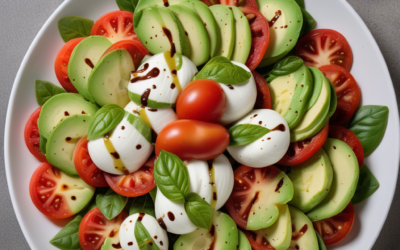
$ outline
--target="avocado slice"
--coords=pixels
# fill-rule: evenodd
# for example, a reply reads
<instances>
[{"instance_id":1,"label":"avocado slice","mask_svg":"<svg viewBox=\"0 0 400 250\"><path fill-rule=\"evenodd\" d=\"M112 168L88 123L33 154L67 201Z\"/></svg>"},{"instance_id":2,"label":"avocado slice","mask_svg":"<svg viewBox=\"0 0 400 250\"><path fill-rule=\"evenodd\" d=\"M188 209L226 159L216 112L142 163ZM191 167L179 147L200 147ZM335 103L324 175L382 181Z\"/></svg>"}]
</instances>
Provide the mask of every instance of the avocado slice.
<instances>
[{"instance_id":1,"label":"avocado slice","mask_svg":"<svg viewBox=\"0 0 400 250\"><path fill-rule=\"evenodd\" d=\"M290 246L292 235L292 227L291 218L288 205L286 204L278 206L279 216L276 222L271 226L265 229L264 236L273 248L277 250L286 250Z\"/></svg>"},{"instance_id":2,"label":"avocado slice","mask_svg":"<svg viewBox=\"0 0 400 250\"><path fill-rule=\"evenodd\" d=\"M318 69L313 67L309 67L309 69L313 77L313 81L314 83L313 87L313 91L309 101L307 110L310 110L314 105L316 103L320 96L323 84L323 77L325 77L322 73L321 71L317 71Z\"/></svg>"},{"instance_id":3,"label":"avocado slice","mask_svg":"<svg viewBox=\"0 0 400 250\"><path fill-rule=\"evenodd\" d=\"M298 70L285 76L280 76L275 79L268 85L270 90L272 103L272 109L276 111L284 117L288 124L290 129L295 128L300 122L308 107L309 100L313 90L313 79L309 70L306 66L302 65Z\"/></svg>"},{"instance_id":4,"label":"avocado slice","mask_svg":"<svg viewBox=\"0 0 400 250\"><path fill-rule=\"evenodd\" d=\"M318 205L328 195L333 179L333 169L329 158L324 149L320 149L305 162L289 169L290 173L287 174L293 184L294 190L294 198L288 203L291 205L299 209L304 213L309 211Z\"/></svg>"},{"instance_id":5,"label":"avocado slice","mask_svg":"<svg viewBox=\"0 0 400 250\"><path fill-rule=\"evenodd\" d=\"M103 244L101 248L101 250L115 250L122 249L119 246L120 240L119 242L119 237L113 237L114 238L107 237ZM116 235L118 236L118 234Z\"/></svg>"},{"instance_id":6,"label":"avocado slice","mask_svg":"<svg viewBox=\"0 0 400 250\"><path fill-rule=\"evenodd\" d=\"M72 93L65 93L54 96L47 101L43 106L40 114L38 123L39 131L41 135L48 139L59 122L68 117L79 114L83 114L94 115L98 109L97 105L87 101L78 94Z\"/></svg>"},{"instance_id":7,"label":"avocado slice","mask_svg":"<svg viewBox=\"0 0 400 250\"><path fill-rule=\"evenodd\" d=\"M328 138L323 147L330 159L333 169L333 181L329 192L326 198L317 206L306 215L313 221L317 221L329 218L338 214L343 211L346 206L348 205L352 198L356 189L359 176L359 168L357 159L353 151L345 142L335 139Z\"/></svg>"},{"instance_id":8,"label":"avocado slice","mask_svg":"<svg viewBox=\"0 0 400 250\"><path fill-rule=\"evenodd\" d=\"M73 158L75 147L77 143L83 136L87 135L88 129L93 116L87 115L75 115L65 119L58 124L49 138L46 148L46 158L50 164L58 168L67 174L72 175L78 175L77 171L76 171Z\"/></svg>"},{"instance_id":9,"label":"avocado slice","mask_svg":"<svg viewBox=\"0 0 400 250\"><path fill-rule=\"evenodd\" d=\"M289 206L290 216L291 214L292 228L292 239L288 250L297 250L301 249L308 250L319 250L317 237L312 223L308 217L303 213L297 209L293 207Z\"/></svg>"},{"instance_id":10,"label":"avocado slice","mask_svg":"<svg viewBox=\"0 0 400 250\"><path fill-rule=\"evenodd\" d=\"M168 7L180 21L185 31L185 34L188 38L191 51L191 56L188 58L197 66L202 65L208 61L210 52L210 43L207 32L203 23L199 17L196 12L182 5L174 5L169 7Z\"/></svg>"},{"instance_id":11,"label":"avocado slice","mask_svg":"<svg viewBox=\"0 0 400 250\"><path fill-rule=\"evenodd\" d=\"M174 245L173 250L206 250L210 249L227 250L237 250L238 240L238 235L239 233L236 224L230 216L226 214L219 211L214 211L211 228L209 230L201 228L196 229L194 232L180 236Z\"/></svg>"},{"instance_id":12,"label":"avocado slice","mask_svg":"<svg viewBox=\"0 0 400 250\"><path fill-rule=\"evenodd\" d=\"M245 234L240 230L238 230L239 232L238 242L238 246L237 250L252 250L250 243Z\"/></svg>"},{"instance_id":13,"label":"avocado slice","mask_svg":"<svg viewBox=\"0 0 400 250\"><path fill-rule=\"evenodd\" d=\"M209 8L213 15L219 28L221 36L221 46L218 52L217 51L217 56L223 56L229 59L231 59L235 43L236 35L236 29L234 21L234 17L232 12L228 6L224 5L213 5L209 7Z\"/></svg>"},{"instance_id":14,"label":"avocado slice","mask_svg":"<svg viewBox=\"0 0 400 250\"><path fill-rule=\"evenodd\" d=\"M336 110L337 106L337 96L335 88L328 78L325 79L329 82L331 89L331 98L329 110L328 115L328 119L332 117Z\"/></svg>"},{"instance_id":15,"label":"avocado slice","mask_svg":"<svg viewBox=\"0 0 400 250\"><path fill-rule=\"evenodd\" d=\"M71 82L81 95L92 102L94 101L90 94L88 90L88 81L90 74L92 70L105 52L113 44L110 40L105 37L101 36L91 36L81 41L74 49L71 55L70 60L68 64L68 74Z\"/></svg>"},{"instance_id":16,"label":"avocado slice","mask_svg":"<svg viewBox=\"0 0 400 250\"><path fill-rule=\"evenodd\" d=\"M230 6L234 17L235 23L236 35L234 48L231 60L245 64L249 56L252 42L251 29L248 20L241 10L234 6Z\"/></svg>"},{"instance_id":17,"label":"avocado slice","mask_svg":"<svg viewBox=\"0 0 400 250\"><path fill-rule=\"evenodd\" d=\"M161 0L139 0L137 5L135 9L135 14L139 13L142 10L149 7L156 6L160 6L167 7L173 5L178 4L186 0L169 0L165 1Z\"/></svg>"},{"instance_id":18,"label":"avocado slice","mask_svg":"<svg viewBox=\"0 0 400 250\"><path fill-rule=\"evenodd\" d=\"M89 92L93 99L98 105L103 106L109 104L116 104L124 108L130 101L127 87L131 77L131 72L135 70L135 67L131 56L127 50L123 49L118 49L106 54L96 65L89 76L88 87Z\"/></svg>"},{"instance_id":19,"label":"avocado slice","mask_svg":"<svg viewBox=\"0 0 400 250\"><path fill-rule=\"evenodd\" d=\"M303 15L301 10L295 0L256 0L260 11L270 24L270 38L268 47L263 59L259 65L259 67L264 67L272 64L278 61L288 54L295 46L302 30L303 22Z\"/></svg>"}]
</instances>

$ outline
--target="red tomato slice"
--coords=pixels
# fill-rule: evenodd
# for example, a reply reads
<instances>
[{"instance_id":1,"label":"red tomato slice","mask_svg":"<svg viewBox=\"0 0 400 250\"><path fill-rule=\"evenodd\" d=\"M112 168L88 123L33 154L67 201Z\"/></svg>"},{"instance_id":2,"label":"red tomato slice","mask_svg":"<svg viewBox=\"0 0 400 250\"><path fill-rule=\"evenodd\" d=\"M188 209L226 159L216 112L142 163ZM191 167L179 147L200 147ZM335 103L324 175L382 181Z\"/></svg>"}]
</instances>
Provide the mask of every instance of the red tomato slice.
<instances>
[{"instance_id":1,"label":"red tomato slice","mask_svg":"<svg viewBox=\"0 0 400 250\"><path fill-rule=\"evenodd\" d=\"M256 82L257 90L257 97L254 109L272 109L272 105L270 92L268 86L268 85L264 77L255 71L252 71L253 76Z\"/></svg>"},{"instance_id":2,"label":"red tomato slice","mask_svg":"<svg viewBox=\"0 0 400 250\"><path fill-rule=\"evenodd\" d=\"M107 37L112 43L115 43L122 40L133 40L137 37L134 31L133 24L133 13L126 11L114 11L106 14L99 18L94 24L91 31L91 36L98 35Z\"/></svg>"},{"instance_id":3,"label":"red tomato slice","mask_svg":"<svg viewBox=\"0 0 400 250\"><path fill-rule=\"evenodd\" d=\"M316 231L320 234L326 246L328 246L336 244L343 240L349 233L353 226L355 217L354 208L351 201L348 206L339 214L327 219L319 221L313 222L314 227Z\"/></svg>"},{"instance_id":4,"label":"red tomato slice","mask_svg":"<svg viewBox=\"0 0 400 250\"><path fill-rule=\"evenodd\" d=\"M105 52L103 56L111 52L112 51L119 49L123 49L127 50L130 54L133 60L136 70L140 65L140 63L144 57L145 56L149 54L149 52L146 47L142 44L138 38L136 38L132 40L123 40L115 43Z\"/></svg>"},{"instance_id":5,"label":"red tomato slice","mask_svg":"<svg viewBox=\"0 0 400 250\"><path fill-rule=\"evenodd\" d=\"M348 121L351 118L358 107L361 97L361 92L359 87L353 76L347 71L343 68L335 65L327 65L319 68L322 72L333 84L335 88L337 96L337 107L335 112L330 119L330 123L336 125L341 125Z\"/></svg>"},{"instance_id":6,"label":"red tomato slice","mask_svg":"<svg viewBox=\"0 0 400 250\"><path fill-rule=\"evenodd\" d=\"M82 250L100 250L107 237L115 239L119 242L119 230L122 223L128 216L127 212L124 209L118 216L111 220L108 220L101 212L98 207L96 207L86 214L83 218L80 224L79 229L79 240ZM119 249L121 248L117 243L115 248Z\"/></svg>"},{"instance_id":7,"label":"red tomato slice","mask_svg":"<svg viewBox=\"0 0 400 250\"><path fill-rule=\"evenodd\" d=\"M135 197L143 195L151 191L156 185L154 178L154 173L153 175L155 158L154 156L147 161L143 167L133 173L125 175L115 175L104 173L105 178L110 187L117 193L124 196L131 197Z\"/></svg>"},{"instance_id":8,"label":"red tomato slice","mask_svg":"<svg viewBox=\"0 0 400 250\"><path fill-rule=\"evenodd\" d=\"M339 126L331 125L329 128L329 137L334 138L340 140L344 142L350 146L354 152L357 158L359 165L360 169L362 167L364 160L364 152L362 146L362 145L359 140L353 132L343 127Z\"/></svg>"},{"instance_id":9,"label":"red tomato slice","mask_svg":"<svg viewBox=\"0 0 400 250\"><path fill-rule=\"evenodd\" d=\"M310 32L302 38L299 41L296 46L296 54L304 60L304 64L309 67L316 67L318 68L325 65L330 65L332 64L340 66L344 68L348 71L350 71L353 59L352 51L350 46L345 37L337 31L328 29L318 29Z\"/></svg>"},{"instance_id":10,"label":"red tomato slice","mask_svg":"<svg viewBox=\"0 0 400 250\"><path fill-rule=\"evenodd\" d=\"M37 122L40 114L41 110L42 107L40 107L34 111L29 118L25 126L24 133L24 137L26 145L31 154L36 157L39 161L43 162L47 162L46 156L41 152L40 147L40 136Z\"/></svg>"},{"instance_id":11,"label":"red tomato slice","mask_svg":"<svg viewBox=\"0 0 400 250\"><path fill-rule=\"evenodd\" d=\"M220 0L220 4L222 5L226 5L237 6L238 2L238 0Z\"/></svg>"},{"instance_id":12,"label":"red tomato slice","mask_svg":"<svg viewBox=\"0 0 400 250\"><path fill-rule=\"evenodd\" d=\"M220 4L220 1L218 0L200 0L208 6L211 6L216 4Z\"/></svg>"},{"instance_id":13,"label":"red tomato slice","mask_svg":"<svg viewBox=\"0 0 400 250\"><path fill-rule=\"evenodd\" d=\"M257 8L249 7L241 7L240 9L246 16L249 21L252 37L252 43L250 53L246 63L246 65L251 71L255 70L263 58L268 46L270 37L269 32L269 26L268 22L263 15L259 12Z\"/></svg>"},{"instance_id":14,"label":"red tomato slice","mask_svg":"<svg viewBox=\"0 0 400 250\"><path fill-rule=\"evenodd\" d=\"M58 80L62 86L67 92L78 93L78 92L71 82L68 75L68 64L72 53L74 49L85 37L81 37L83 38L76 38L69 41L62 47L57 56L55 62L55 66L54 64L56 76Z\"/></svg>"},{"instance_id":15,"label":"red tomato slice","mask_svg":"<svg viewBox=\"0 0 400 250\"><path fill-rule=\"evenodd\" d=\"M264 236L265 234L265 230L251 231L243 230L243 232L246 236L253 250L275 250L270 244Z\"/></svg>"},{"instance_id":16,"label":"red tomato slice","mask_svg":"<svg viewBox=\"0 0 400 250\"><path fill-rule=\"evenodd\" d=\"M329 128L329 122L327 122L323 129L319 133L313 137L299 142L295 142L291 143L286 154L278 163L279 164L285 166L295 166L300 164L304 162L317 152L321 148L325 142L328 136Z\"/></svg>"},{"instance_id":17,"label":"red tomato slice","mask_svg":"<svg viewBox=\"0 0 400 250\"><path fill-rule=\"evenodd\" d=\"M77 171L82 180L88 184L95 187L107 187L108 185L103 174L104 172L97 167L93 162L89 154L88 149L88 143L87 136L85 136L80 139L76 145L74 152L74 164Z\"/></svg>"}]
</instances>

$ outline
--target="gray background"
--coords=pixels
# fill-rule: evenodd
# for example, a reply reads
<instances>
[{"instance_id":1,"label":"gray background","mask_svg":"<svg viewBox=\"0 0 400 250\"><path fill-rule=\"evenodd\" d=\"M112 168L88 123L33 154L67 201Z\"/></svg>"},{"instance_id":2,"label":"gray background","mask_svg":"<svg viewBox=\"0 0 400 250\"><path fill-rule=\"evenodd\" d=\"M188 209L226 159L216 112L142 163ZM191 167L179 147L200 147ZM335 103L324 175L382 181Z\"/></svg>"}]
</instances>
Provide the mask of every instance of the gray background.
<instances>
[{"instance_id":1,"label":"gray background","mask_svg":"<svg viewBox=\"0 0 400 250\"><path fill-rule=\"evenodd\" d=\"M44 23L57 7L61 4L64 0L36 0L32 1L22 0L0 0L0 114L1 120L0 131L4 131L6 111L13 82L23 58L29 46ZM365 22L375 38L386 60L396 91L397 100L400 100L400 21L399 17L400 11L400 0L348 0ZM29 249L16 219L9 196L4 167L4 154L0 153L0 243L1 249L18 250ZM400 233L400 218L397 214L400 206L400 194L398 188L387 220L379 238L374 246L373 250L392 249L400 249L398 245ZM1 151L3 152L4 133L0 133Z\"/></svg>"}]
</instances>

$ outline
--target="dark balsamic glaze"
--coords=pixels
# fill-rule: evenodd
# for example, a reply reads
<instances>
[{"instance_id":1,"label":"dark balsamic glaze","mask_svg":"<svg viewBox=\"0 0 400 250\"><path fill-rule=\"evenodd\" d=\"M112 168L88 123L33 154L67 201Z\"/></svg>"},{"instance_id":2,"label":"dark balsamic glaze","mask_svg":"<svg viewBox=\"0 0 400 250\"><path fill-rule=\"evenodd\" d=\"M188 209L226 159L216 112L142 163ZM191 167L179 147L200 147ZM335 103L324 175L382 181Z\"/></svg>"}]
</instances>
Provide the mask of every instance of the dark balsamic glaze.
<instances>
[{"instance_id":1,"label":"dark balsamic glaze","mask_svg":"<svg viewBox=\"0 0 400 250\"><path fill-rule=\"evenodd\" d=\"M270 130L271 132L274 131L278 131L285 132L286 128L285 128L284 124L280 124L274 128Z\"/></svg>"},{"instance_id":2,"label":"dark balsamic glaze","mask_svg":"<svg viewBox=\"0 0 400 250\"><path fill-rule=\"evenodd\" d=\"M281 10L279 10L275 12L275 16L273 17L271 21L269 21L269 27L272 27L277 20L278 20L282 13Z\"/></svg>"},{"instance_id":3,"label":"dark balsamic glaze","mask_svg":"<svg viewBox=\"0 0 400 250\"><path fill-rule=\"evenodd\" d=\"M112 244L112 247L116 249L122 249L121 245L119 244L121 243L116 243L118 244Z\"/></svg>"},{"instance_id":4,"label":"dark balsamic glaze","mask_svg":"<svg viewBox=\"0 0 400 250\"><path fill-rule=\"evenodd\" d=\"M171 47L171 57L173 57L174 56L176 52L176 48L174 43L173 42L172 34L170 30L165 27L162 28L164 33L167 37L170 43Z\"/></svg>"},{"instance_id":5,"label":"dark balsamic glaze","mask_svg":"<svg viewBox=\"0 0 400 250\"><path fill-rule=\"evenodd\" d=\"M116 159L120 159L120 156L118 152L110 152L111 155Z\"/></svg>"},{"instance_id":6,"label":"dark balsamic glaze","mask_svg":"<svg viewBox=\"0 0 400 250\"><path fill-rule=\"evenodd\" d=\"M173 213L172 212L168 212L167 214L169 219L171 220L169 221L174 221L175 219L175 217Z\"/></svg>"},{"instance_id":7,"label":"dark balsamic glaze","mask_svg":"<svg viewBox=\"0 0 400 250\"><path fill-rule=\"evenodd\" d=\"M232 86L233 85L228 84L227 87L232 90L235 88Z\"/></svg>"},{"instance_id":8,"label":"dark balsamic glaze","mask_svg":"<svg viewBox=\"0 0 400 250\"><path fill-rule=\"evenodd\" d=\"M170 6L169 5L169 4L168 0L163 0L165 8L166 7Z\"/></svg>"},{"instance_id":9,"label":"dark balsamic glaze","mask_svg":"<svg viewBox=\"0 0 400 250\"><path fill-rule=\"evenodd\" d=\"M158 110L159 109L149 108L148 111L153 112L157 112Z\"/></svg>"},{"instance_id":10,"label":"dark balsamic glaze","mask_svg":"<svg viewBox=\"0 0 400 250\"><path fill-rule=\"evenodd\" d=\"M292 240L296 241L297 240L300 238L306 233L308 229L308 225L306 223L300 230L297 234L292 236Z\"/></svg>"},{"instance_id":11,"label":"dark balsamic glaze","mask_svg":"<svg viewBox=\"0 0 400 250\"><path fill-rule=\"evenodd\" d=\"M143 106L147 106L148 102L148 100L151 90L149 87L148 90L147 88L141 96L141 103Z\"/></svg>"},{"instance_id":12,"label":"dark balsamic glaze","mask_svg":"<svg viewBox=\"0 0 400 250\"><path fill-rule=\"evenodd\" d=\"M160 71L158 68L154 68L150 70L147 74L143 76L139 76L134 78L132 78L130 82L133 83L143 80L152 79L150 78L155 78L159 75Z\"/></svg>"},{"instance_id":13,"label":"dark balsamic glaze","mask_svg":"<svg viewBox=\"0 0 400 250\"><path fill-rule=\"evenodd\" d=\"M145 213L139 213L139 217L138 217L137 221L141 222L143 218L145 215Z\"/></svg>"},{"instance_id":14,"label":"dark balsamic glaze","mask_svg":"<svg viewBox=\"0 0 400 250\"><path fill-rule=\"evenodd\" d=\"M145 63L142 69L136 70L138 71L133 71L132 74L136 74L145 72L149 67L149 63Z\"/></svg>"},{"instance_id":15,"label":"dark balsamic glaze","mask_svg":"<svg viewBox=\"0 0 400 250\"><path fill-rule=\"evenodd\" d=\"M94 68L94 64L92 62L89 58L85 58L85 62L89 67L93 69Z\"/></svg>"},{"instance_id":16,"label":"dark balsamic glaze","mask_svg":"<svg viewBox=\"0 0 400 250\"><path fill-rule=\"evenodd\" d=\"M282 178L277 185L276 190L275 188L275 192L278 192L283 185L284 181L284 178Z\"/></svg>"},{"instance_id":17,"label":"dark balsamic glaze","mask_svg":"<svg viewBox=\"0 0 400 250\"><path fill-rule=\"evenodd\" d=\"M157 220L161 228L162 228L167 231L167 229L166 225L163 220L163 217L162 217Z\"/></svg>"}]
</instances>

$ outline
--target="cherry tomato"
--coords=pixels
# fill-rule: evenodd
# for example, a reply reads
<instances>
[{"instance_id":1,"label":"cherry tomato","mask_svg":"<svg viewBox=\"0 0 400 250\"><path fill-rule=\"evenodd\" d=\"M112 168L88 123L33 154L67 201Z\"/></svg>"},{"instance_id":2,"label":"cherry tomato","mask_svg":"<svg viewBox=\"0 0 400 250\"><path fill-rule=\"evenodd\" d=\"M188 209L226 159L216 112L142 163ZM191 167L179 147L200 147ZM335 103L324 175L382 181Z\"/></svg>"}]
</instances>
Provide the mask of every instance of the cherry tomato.
<instances>
[{"instance_id":1,"label":"cherry tomato","mask_svg":"<svg viewBox=\"0 0 400 250\"><path fill-rule=\"evenodd\" d=\"M341 125L348 121L351 118L358 107L361 97L361 92L359 87L353 76L347 71L343 68L335 65L327 65L319 68L324 74L333 84L335 88L337 96L337 107L335 112L330 119L330 123L336 125Z\"/></svg>"},{"instance_id":2,"label":"cherry tomato","mask_svg":"<svg viewBox=\"0 0 400 250\"><path fill-rule=\"evenodd\" d=\"M264 236L265 234L264 230L253 231L243 230L243 232L246 236L253 250L275 250L270 244Z\"/></svg>"},{"instance_id":3,"label":"cherry tomato","mask_svg":"<svg viewBox=\"0 0 400 250\"><path fill-rule=\"evenodd\" d=\"M133 13L126 11L114 11L106 14L99 18L94 24L91 31L91 36L98 35L107 37L111 42L115 43L122 40L133 40L137 38L137 37L134 31L133 24Z\"/></svg>"},{"instance_id":4,"label":"cherry tomato","mask_svg":"<svg viewBox=\"0 0 400 250\"><path fill-rule=\"evenodd\" d=\"M31 154L36 157L39 161L43 162L47 162L46 156L41 152L40 147L40 136L37 122L40 114L41 110L42 107L40 107L34 111L29 118L25 126L24 133L24 137L26 145Z\"/></svg>"},{"instance_id":5,"label":"cherry tomato","mask_svg":"<svg viewBox=\"0 0 400 250\"><path fill-rule=\"evenodd\" d=\"M272 105L270 92L268 86L268 85L264 77L255 71L252 71L253 76L256 82L257 90L257 97L254 109L272 109Z\"/></svg>"},{"instance_id":6,"label":"cherry tomato","mask_svg":"<svg viewBox=\"0 0 400 250\"><path fill-rule=\"evenodd\" d=\"M82 38L76 38L69 41L62 47L57 56L54 64L56 76L61 85L67 92L78 93L78 92L71 82L68 75L68 64L72 53L74 49L85 37L80 37Z\"/></svg>"},{"instance_id":7,"label":"cherry tomato","mask_svg":"<svg viewBox=\"0 0 400 250\"><path fill-rule=\"evenodd\" d=\"M355 217L354 208L351 201L346 208L340 213L330 218L319 221L313 222L314 228L319 233L323 240L326 246L328 246L336 244L343 240L349 233L353 226Z\"/></svg>"},{"instance_id":8,"label":"cherry tomato","mask_svg":"<svg viewBox=\"0 0 400 250\"><path fill-rule=\"evenodd\" d=\"M216 158L225 151L229 144L229 140L230 136L228 130L224 127L218 124L192 120L178 120L168 124L162 129L157 138L155 147L157 157L162 149L163 150L175 154L183 160L189 160L193 159L202 160L210 160Z\"/></svg>"},{"instance_id":9,"label":"cherry tomato","mask_svg":"<svg viewBox=\"0 0 400 250\"><path fill-rule=\"evenodd\" d=\"M353 56L351 48L345 37L337 31L328 29L318 29L310 32L302 38L299 41L296 46L296 54L303 59L305 65L309 67L316 67L318 68L325 65L331 65L331 64L340 66L344 68L348 71L350 71L353 59Z\"/></svg>"},{"instance_id":10,"label":"cherry tomato","mask_svg":"<svg viewBox=\"0 0 400 250\"><path fill-rule=\"evenodd\" d=\"M144 57L145 56L149 54L149 52L146 47L142 44L138 38L136 38L132 40L123 40L115 43L105 52L103 56L111 52L112 51L119 49L123 49L127 50L130 54L133 60L136 70L140 65L140 63Z\"/></svg>"},{"instance_id":11,"label":"cherry tomato","mask_svg":"<svg viewBox=\"0 0 400 250\"><path fill-rule=\"evenodd\" d=\"M226 106L226 97L224 92L220 84L213 80L202 79L200 80L196 80L190 83L180 94L177 100L176 109L177 114L180 119L190 119L208 122L217 122L222 116L225 110Z\"/></svg>"},{"instance_id":12,"label":"cherry tomato","mask_svg":"<svg viewBox=\"0 0 400 250\"><path fill-rule=\"evenodd\" d=\"M118 216L111 220L108 220L101 212L98 207L96 207L87 213L83 218L80 224L79 229L79 240L82 250L100 250L106 238L116 239L116 241L119 241L119 233L120 227L122 223L128 216L127 212L124 209Z\"/></svg>"},{"instance_id":13,"label":"cherry tomato","mask_svg":"<svg viewBox=\"0 0 400 250\"><path fill-rule=\"evenodd\" d=\"M328 121L321 131L313 137L303 141L295 142L291 143L286 154L278 163L279 164L285 166L295 166L300 164L304 162L317 152L321 148L325 142L328 136L329 128L329 123Z\"/></svg>"}]
</instances>

